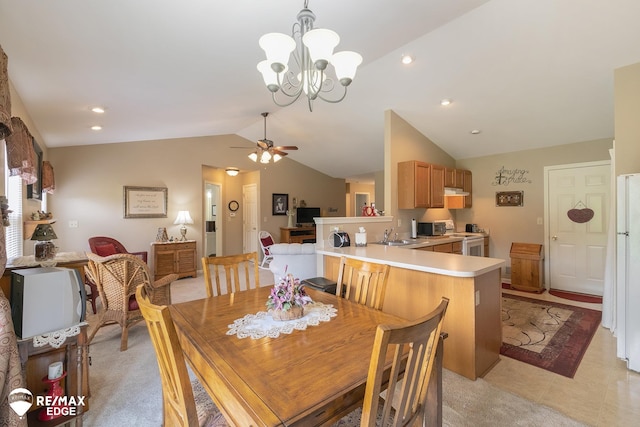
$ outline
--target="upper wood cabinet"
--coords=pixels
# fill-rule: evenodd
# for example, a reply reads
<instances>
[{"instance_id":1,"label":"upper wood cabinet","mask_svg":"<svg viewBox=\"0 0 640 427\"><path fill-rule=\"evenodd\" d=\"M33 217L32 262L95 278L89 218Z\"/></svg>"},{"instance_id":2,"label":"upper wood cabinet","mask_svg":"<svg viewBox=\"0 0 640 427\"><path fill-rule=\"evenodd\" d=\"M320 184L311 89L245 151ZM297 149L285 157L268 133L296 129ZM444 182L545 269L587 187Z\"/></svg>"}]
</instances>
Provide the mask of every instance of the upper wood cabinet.
<instances>
[{"instance_id":1,"label":"upper wood cabinet","mask_svg":"<svg viewBox=\"0 0 640 427\"><path fill-rule=\"evenodd\" d=\"M429 164L431 181L430 198L430 208L444 208L444 198L445 176L445 168L442 166L433 164Z\"/></svg>"},{"instance_id":2,"label":"upper wood cabinet","mask_svg":"<svg viewBox=\"0 0 640 427\"><path fill-rule=\"evenodd\" d=\"M430 164L417 161L398 162L398 209L426 208L430 207L430 188L431 184L430 173Z\"/></svg>"},{"instance_id":3,"label":"upper wood cabinet","mask_svg":"<svg viewBox=\"0 0 640 427\"><path fill-rule=\"evenodd\" d=\"M451 168L445 168L444 187L458 188L462 189L464 185L464 170L455 169Z\"/></svg>"},{"instance_id":4,"label":"upper wood cabinet","mask_svg":"<svg viewBox=\"0 0 640 427\"><path fill-rule=\"evenodd\" d=\"M468 195L464 197L464 208L472 208L472 175L471 171L463 170L463 188L462 186L464 192L468 193Z\"/></svg>"}]
</instances>

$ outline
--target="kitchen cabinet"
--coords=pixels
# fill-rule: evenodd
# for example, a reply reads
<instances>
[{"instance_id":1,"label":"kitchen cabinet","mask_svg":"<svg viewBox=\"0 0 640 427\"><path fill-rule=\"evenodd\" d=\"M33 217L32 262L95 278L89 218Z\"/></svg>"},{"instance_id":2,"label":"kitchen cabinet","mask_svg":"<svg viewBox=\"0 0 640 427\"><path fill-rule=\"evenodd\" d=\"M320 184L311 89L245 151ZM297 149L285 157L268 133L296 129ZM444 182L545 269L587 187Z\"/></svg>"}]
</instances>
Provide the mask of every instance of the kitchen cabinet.
<instances>
[{"instance_id":1,"label":"kitchen cabinet","mask_svg":"<svg viewBox=\"0 0 640 427\"><path fill-rule=\"evenodd\" d=\"M453 195L447 196L447 208L452 209L472 208L472 175L471 171L465 170L457 170L461 173L462 179L462 186L457 188L461 188L465 192L469 194L465 196L459 195Z\"/></svg>"},{"instance_id":2,"label":"kitchen cabinet","mask_svg":"<svg viewBox=\"0 0 640 427\"><path fill-rule=\"evenodd\" d=\"M426 208L430 207L431 178L430 166L428 163L417 161L398 162L398 209Z\"/></svg>"},{"instance_id":3,"label":"kitchen cabinet","mask_svg":"<svg viewBox=\"0 0 640 427\"><path fill-rule=\"evenodd\" d=\"M167 275L172 274L178 274L179 278L190 277L196 277L197 270L196 251L196 241L183 241L181 242L155 242L151 244L151 255L153 262L153 269L154 281Z\"/></svg>"},{"instance_id":4,"label":"kitchen cabinet","mask_svg":"<svg viewBox=\"0 0 640 427\"><path fill-rule=\"evenodd\" d=\"M430 190L430 202L429 207L434 208L444 208L444 195L445 169L443 166L432 164L429 165L430 171L430 179L431 183Z\"/></svg>"},{"instance_id":5,"label":"kitchen cabinet","mask_svg":"<svg viewBox=\"0 0 640 427\"><path fill-rule=\"evenodd\" d=\"M452 188L458 188L462 189L464 180L464 170L457 169L451 168L445 168L444 186Z\"/></svg>"}]
</instances>

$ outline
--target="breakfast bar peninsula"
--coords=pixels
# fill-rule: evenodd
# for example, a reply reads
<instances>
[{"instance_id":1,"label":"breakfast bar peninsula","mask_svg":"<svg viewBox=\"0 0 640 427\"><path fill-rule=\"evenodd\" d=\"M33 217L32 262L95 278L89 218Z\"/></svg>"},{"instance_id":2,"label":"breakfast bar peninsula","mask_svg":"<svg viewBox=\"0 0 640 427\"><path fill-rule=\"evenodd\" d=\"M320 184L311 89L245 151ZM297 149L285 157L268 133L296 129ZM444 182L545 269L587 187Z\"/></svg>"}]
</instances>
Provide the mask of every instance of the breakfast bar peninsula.
<instances>
[{"instance_id":1,"label":"breakfast bar peninsula","mask_svg":"<svg viewBox=\"0 0 640 427\"><path fill-rule=\"evenodd\" d=\"M391 268L384 300L383 311L411 320L427 314L437 305L443 296L450 300L442 330L449 335L445 341L444 367L473 380L485 374L499 359L499 353L502 340L501 309L501 268L506 262L500 259L434 252L414 249L410 246L386 246L371 243L363 247L352 246L340 248L331 247L326 242L329 238L317 247L318 267L325 277L336 280L341 256L389 264Z\"/></svg>"}]
</instances>

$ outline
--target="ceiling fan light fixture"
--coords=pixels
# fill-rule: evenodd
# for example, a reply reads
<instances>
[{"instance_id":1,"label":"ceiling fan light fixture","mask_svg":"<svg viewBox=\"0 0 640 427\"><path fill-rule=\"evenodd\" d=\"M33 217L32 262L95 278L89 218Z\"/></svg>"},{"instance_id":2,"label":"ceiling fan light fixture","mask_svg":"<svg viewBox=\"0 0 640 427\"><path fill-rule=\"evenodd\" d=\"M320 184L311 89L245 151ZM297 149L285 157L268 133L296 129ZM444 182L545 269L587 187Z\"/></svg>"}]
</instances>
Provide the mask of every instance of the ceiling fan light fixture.
<instances>
[{"instance_id":1,"label":"ceiling fan light fixture","mask_svg":"<svg viewBox=\"0 0 640 427\"><path fill-rule=\"evenodd\" d=\"M260 157L260 163L266 164L270 161L272 156L271 155L267 150L263 151Z\"/></svg>"},{"instance_id":2,"label":"ceiling fan light fixture","mask_svg":"<svg viewBox=\"0 0 640 427\"><path fill-rule=\"evenodd\" d=\"M226 174L232 177L237 176L239 173L239 169L234 167L227 167L225 170Z\"/></svg>"},{"instance_id":3,"label":"ceiling fan light fixture","mask_svg":"<svg viewBox=\"0 0 640 427\"><path fill-rule=\"evenodd\" d=\"M283 158L284 157L277 153L276 152L273 156L273 161L274 163L277 162Z\"/></svg>"},{"instance_id":4,"label":"ceiling fan light fixture","mask_svg":"<svg viewBox=\"0 0 640 427\"><path fill-rule=\"evenodd\" d=\"M251 153L247 156L254 162L257 162L258 158L258 154L257 151L255 151Z\"/></svg>"},{"instance_id":5,"label":"ceiling fan light fixture","mask_svg":"<svg viewBox=\"0 0 640 427\"><path fill-rule=\"evenodd\" d=\"M314 100L318 98L330 103L340 103L346 96L348 87L354 79L357 67L362 63L362 56L355 52L348 51L332 53L341 39L337 33L328 29L314 29L315 14L308 7L308 0L304 0L304 8L297 14L297 22L293 24L292 36L280 33L268 33L259 38L259 45L266 53L266 60L258 64L258 69L261 73L266 87L272 94L272 99L276 105L283 107L293 104L304 93L307 98L309 110L312 111ZM325 74L331 64L342 89L336 84L333 78ZM293 67L288 66L291 55L294 60ZM282 101L275 97L280 92ZM291 71L294 67L298 72ZM302 77L297 80L296 76Z\"/></svg>"}]
</instances>

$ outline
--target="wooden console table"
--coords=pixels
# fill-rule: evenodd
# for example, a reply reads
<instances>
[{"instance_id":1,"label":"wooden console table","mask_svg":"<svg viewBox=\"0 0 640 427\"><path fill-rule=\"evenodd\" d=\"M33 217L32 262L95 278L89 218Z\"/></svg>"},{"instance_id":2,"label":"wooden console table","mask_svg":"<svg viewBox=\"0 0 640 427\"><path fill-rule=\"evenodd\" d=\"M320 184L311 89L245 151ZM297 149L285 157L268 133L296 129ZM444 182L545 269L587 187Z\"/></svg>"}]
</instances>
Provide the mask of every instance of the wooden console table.
<instances>
[{"instance_id":1,"label":"wooden console table","mask_svg":"<svg viewBox=\"0 0 640 427\"><path fill-rule=\"evenodd\" d=\"M316 243L316 228L313 226L308 226L306 227L295 227L291 228L287 227L280 227L281 232L280 239L280 243Z\"/></svg>"},{"instance_id":2,"label":"wooden console table","mask_svg":"<svg viewBox=\"0 0 640 427\"><path fill-rule=\"evenodd\" d=\"M196 247L196 241L180 241L176 242L155 242L151 243L151 258L153 262L153 279L154 281L170 274L178 274L179 278L189 277L190 276L195 278L197 274Z\"/></svg>"}]
</instances>

